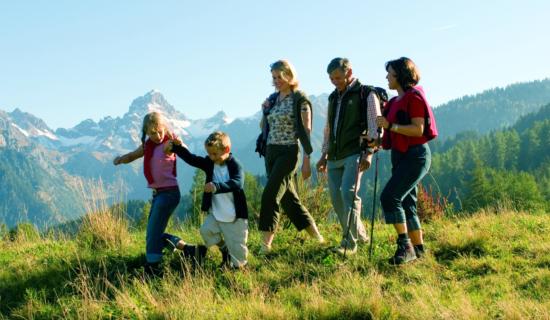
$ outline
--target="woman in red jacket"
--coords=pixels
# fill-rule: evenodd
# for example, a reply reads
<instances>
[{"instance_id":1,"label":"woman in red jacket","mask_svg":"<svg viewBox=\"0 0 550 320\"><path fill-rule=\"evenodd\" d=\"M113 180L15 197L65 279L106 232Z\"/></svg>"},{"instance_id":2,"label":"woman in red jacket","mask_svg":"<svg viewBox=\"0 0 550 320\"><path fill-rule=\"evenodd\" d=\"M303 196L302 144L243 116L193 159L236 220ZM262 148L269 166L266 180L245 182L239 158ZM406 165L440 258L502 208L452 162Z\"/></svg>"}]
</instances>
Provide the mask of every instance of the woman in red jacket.
<instances>
[{"instance_id":1,"label":"woman in red jacket","mask_svg":"<svg viewBox=\"0 0 550 320\"><path fill-rule=\"evenodd\" d=\"M393 224L398 234L397 249L394 256L389 259L390 264L401 264L411 261L424 254L424 248L422 231L417 212L417 186L420 181L428 172L431 162L431 153L427 142L435 137L437 133L433 113L427 102L422 88L417 85L420 79L419 71L412 60L403 57L386 63L387 79L389 88L397 91L398 95L390 100L385 107L383 116L377 118L377 124L386 130L383 143L384 149L391 149L392 175L381 194L381 201L386 223Z\"/></svg>"}]
</instances>

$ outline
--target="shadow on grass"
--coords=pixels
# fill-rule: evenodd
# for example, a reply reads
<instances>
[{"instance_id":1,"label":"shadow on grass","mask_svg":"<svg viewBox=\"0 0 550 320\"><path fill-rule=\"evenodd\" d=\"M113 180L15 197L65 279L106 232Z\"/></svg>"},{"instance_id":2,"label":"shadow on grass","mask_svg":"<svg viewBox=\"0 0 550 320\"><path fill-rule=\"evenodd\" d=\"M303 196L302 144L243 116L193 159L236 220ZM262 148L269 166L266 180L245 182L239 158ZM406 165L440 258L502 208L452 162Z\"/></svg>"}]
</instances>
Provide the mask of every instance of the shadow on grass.
<instances>
[{"instance_id":1,"label":"shadow on grass","mask_svg":"<svg viewBox=\"0 0 550 320\"><path fill-rule=\"evenodd\" d=\"M0 286L0 315L9 316L11 312L26 304L30 292L42 292L46 303L55 305L59 298L79 295L79 282L83 277L94 284L110 284L116 288L120 288L122 284L130 278L151 279L144 275L145 255L135 256L109 256L101 258L75 259L51 266L42 271L33 272L27 276L6 278ZM168 268L182 276L195 269L196 264L188 260L183 260L178 254L167 258L163 268Z\"/></svg>"},{"instance_id":2,"label":"shadow on grass","mask_svg":"<svg viewBox=\"0 0 550 320\"><path fill-rule=\"evenodd\" d=\"M2 303L0 305L0 313L4 315L9 315L10 311L18 308L26 303L27 291L41 291L45 293L46 303L55 303L59 297L76 294L73 284L71 285L80 272L85 268L87 273L93 275L100 274L105 277L110 282L116 284L120 281L120 274L131 274L143 266L144 256L128 257L117 257L109 257L99 260L92 259L88 260L77 260L67 261L47 268L43 271L37 271L23 277L13 277L5 279L0 289L0 295Z\"/></svg>"},{"instance_id":3,"label":"shadow on grass","mask_svg":"<svg viewBox=\"0 0 550 320\"><path fill-rule=\"evenodd\" d=\"M484 256L488 253L487 244L485 240L481 239L474 239L462 244L457 245L451 244L441 244L434 252L434 256L439 263L448 263L462 256L471 256L479 258Z\"/></svg>"}]
</instances>

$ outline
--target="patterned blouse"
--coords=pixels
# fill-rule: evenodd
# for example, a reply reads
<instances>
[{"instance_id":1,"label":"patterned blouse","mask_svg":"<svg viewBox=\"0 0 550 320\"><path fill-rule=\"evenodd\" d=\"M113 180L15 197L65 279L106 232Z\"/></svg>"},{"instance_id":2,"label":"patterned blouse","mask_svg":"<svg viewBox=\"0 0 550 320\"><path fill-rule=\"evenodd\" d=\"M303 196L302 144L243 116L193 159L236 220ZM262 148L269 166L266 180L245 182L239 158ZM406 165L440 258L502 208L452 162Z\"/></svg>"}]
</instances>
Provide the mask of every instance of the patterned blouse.
<instances>
[{"instance_id":1,"label":"patterned blouse","mask_svg":"<svg viewBox=\"0 0 550 320\"><path fill-rule=\"evenodd\" d=\"M290 145L297 144L297 131L295 127L295 117L293 109L293 98L291 94L289 94L281 100L278 99L274 106L271 109L267 118L269 126L269 132L267 140L267 144L278 145ZM308 111L308 105L304 102L301 107L301 111Z\"/></svg>"}]
</instances>

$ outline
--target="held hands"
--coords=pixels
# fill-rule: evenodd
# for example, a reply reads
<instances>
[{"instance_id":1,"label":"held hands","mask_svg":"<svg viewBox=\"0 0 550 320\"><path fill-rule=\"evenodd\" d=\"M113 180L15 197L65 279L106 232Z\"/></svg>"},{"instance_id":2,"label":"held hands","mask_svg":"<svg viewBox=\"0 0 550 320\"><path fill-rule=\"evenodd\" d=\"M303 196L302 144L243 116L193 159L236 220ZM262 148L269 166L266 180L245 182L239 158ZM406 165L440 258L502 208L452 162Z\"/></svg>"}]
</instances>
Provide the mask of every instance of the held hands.
<instances>
[{"instance_id":1,"label":"held hands","mask_svg":"<svg viewBox=\"0 0 550 320\"><path fill-rule=\"evenodd\" d=\"M167 154L171 154L173 145L182 145L183 143L181 139L179 137L175 136L170 140L168 141L164 144L164 153Z\"/></svg>"},{"instance_id":2,"label":"held hands","mask_svg":"<svg viewBox=\"0 0 550 320\"><path fill-rule=\"evenodd\" d=\"M364 151L364 147L367 146L371 148L375 148L379 146L378 141L377 139L369 140L369 139L368 135L365 134L360 136L359 141L361 147Z\"/></svg>"},{"instance_id":3,"label":"held hands","mask_svg":"<svg viewBox=\"0 0 550 320\"><path fill-rule=\"evenodd\" d=\"M113 163L115 166L121 164L122 162L122 156L117 156L113 161Z\"/></svg>"},{"instance_id":4,"label":"held hands","mask_svg":"<svg viewBox=\"0 0 550 320\"><path fill-rule=\"evenodd\" d=\"M317 161L316 168L319 173L326 173L327 171L327 160L326 155L322 155L318 162Z\"/></svg>"},{"instance_id":5,"label":"held hands","mask_svg":"<svg viewBox=\"0 0 550 320\"><path fill-rule=\"evenodd\" d=\"M216 188L214 184L215 183L210 182L208 183L206 183L204 187L204 192L209 193L214 193L216 192Z\"/></svg>"}]
</instances>

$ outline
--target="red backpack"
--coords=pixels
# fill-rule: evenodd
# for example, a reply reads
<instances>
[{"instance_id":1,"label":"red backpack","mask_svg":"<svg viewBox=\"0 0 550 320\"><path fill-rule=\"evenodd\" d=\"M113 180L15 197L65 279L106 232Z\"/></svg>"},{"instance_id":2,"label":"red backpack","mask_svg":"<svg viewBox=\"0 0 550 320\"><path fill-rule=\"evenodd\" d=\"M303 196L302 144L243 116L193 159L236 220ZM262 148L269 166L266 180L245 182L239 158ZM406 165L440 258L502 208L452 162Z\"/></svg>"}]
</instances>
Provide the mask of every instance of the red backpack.
<instances>
[{"instance_id":1,"label":"red backpack","mask_svg":"<svg viewBox=\"0 0 550 320\"><path fill-rule=\"evenodd\" d=\"M432 140L438 136L438 132L434 115L433 116L433 111L428 102L426 98L422 86L415 86L410 89L416 94L424 101L425 109L425 119L424 130L423 134L427 139L428 141Z\"/></svg>"}]
</instances>

